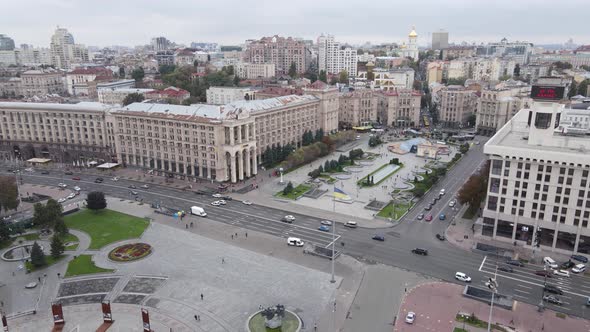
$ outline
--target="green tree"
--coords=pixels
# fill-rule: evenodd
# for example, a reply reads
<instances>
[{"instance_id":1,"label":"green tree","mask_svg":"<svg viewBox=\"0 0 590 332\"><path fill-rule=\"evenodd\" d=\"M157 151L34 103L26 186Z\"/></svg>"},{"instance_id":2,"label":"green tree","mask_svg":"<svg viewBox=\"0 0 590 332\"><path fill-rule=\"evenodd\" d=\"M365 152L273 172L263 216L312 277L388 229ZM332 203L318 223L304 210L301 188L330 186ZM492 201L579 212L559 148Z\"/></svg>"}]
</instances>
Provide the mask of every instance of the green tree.
<instances>
[{"instance_id":1,"label":"green tree","mask_svg":"<svg viewBox=\"0 0 590 332\"><path fill-rule=\"evenodd\" d=\"M233 81L233 85L235 86L239 86L240 84L240 78L236 75L234 75Z\"/></svg>"},{"instance_id":2,"label":"green tree","mask_svg":"<svg viewBox=\"0 0 590 332\"><path fill-rule=\"evenodd\" d=\"M120 66L119 69L119 78L124 79L125 77L125 68L122 66Z\"/></svg>"},{"instance_id":3,"label":"green tree","mask_svg":"<svg viewBox=\"0 0 590 332\"><path fill-rule=\"evenodd\" d=\"M64 218L57 219L54 225L54 231L56 234L65 235L69 232L69 230L66 225L63 219Z\"/></svg>"},{"instance_id":4,"label":"green tree","mask_svg":"<svg viewBox=\"0 0 590 332\"><path fill-rule=\"evenodd\" d=\"M283 190L283 195L285 195L285 196L289 194L294 191L293 185L291 181L289 181L287 185Z\"/></svg>"},{"instance_id":5,"label":"green tree","mask_svg":"<svg viewBox=\"0 0 590 332\"><path fill-rule=\"evenodd\" d=\"M103 192L93 191L95 192L90 192L87 196L86 202L89 209L96 211L106 208L107 205L105 197Z\"/></svg>"},{"instance_id":6,"label":"green tree","mask_svg":"<svg viewBox=\"0 0 590 332\"><path fill-rule=\"evenodd\" d=\"M33 244L30 255L31 259L31 262L34 267L40 267L46 265L46 262L45 255L38 243L35 241Z\"/></svg>"},{"instance_id":7,"label":"green tree","mask_svg":"<svg viewBox=\"0 0 590 332\"><path fill-rule=\"evenodd\" d=\"M18 190L16 180L13 176L0 176L0 207L5 211L13 210L17 208L20 202L18 198Z\"/></svg>"},{"instance_id":8,"label":"green tree","mask_svg":"<svg viewBox=\"0 0 590 332\"><path fill-rule=\"evenodd\" d=\"M447 80L447 85L458 85L463 86L465 83L466 79L465 77L461 77L459 78L451 78Z\"/></svg>"},{"instance_id":9,"label":"green tree","mask_svg":"<svg viewBox=\"0 0 590 332\"><path fill-rule=\"evenodd\" d=\"M327 160L326 159L324 166L324 171L326 172L330 172L331 170L331 165L329 161Z\"/></svg>"},{"instance_id":10,"label":"green tree","mask_svg":"<svg viewBox=\"0 0 590 332\"><path fill-rule=\"evenodd\" d=\"M49 219L46 213L45 212L45 207L46 206L41 203L35 203L33 206L34 211L32 220L34 225L44 226L45 225L49 223Z\"/></svg>"},{"instance_id":11,"label":"green tree","mask_svg":"<svg viewBox=\"0 0 590 332\"><path fill-rule=\"evenodd\" d=\"M56 259L60 257L63 253L65 249L65 247L59 236L57 234L52 237L52 240L50 244L50 248L51 256Z\"/></svg>"},{"instance_id":12,"label":"green tree","mask_svg":"<svg viewBox=\"0 0 590 332\"><path fill-rule=\"evenodd\" d=\"M324 136L324 132L323 128L319 128L321 129L316 130L315 137L314 136L314 141L317 142L321 141Z\"/></svg>"},{"instance_id":13,"label":"green tree","mask_svg":"<svg viewBox=\"0 0 590 332\"><path fill-rule=\"evenodd\" d=\"M489 170L489 160L485 165L479 172L475 174L470 176L459 191L457 195L458 200L460 204L469 204L469 210L473 213L479 208L481 203L485 198L487 191L488 178Z\"/></svg>"},{"instance_id":14,"label":"green tree","mask_svg":"<svg viewBox=\"0 0 590 332\"><path fill-rule=\"evenodd\" d=\"M349 76L347 72L348 71L342 70L339 74L338 82L342 84L348 84L349 82Z\"/></svg>"},{"instance_id":15,"label":"green tree","mask_svg":"<svg viewBox=\"0 0 590 332\"><path fill-rule=\"evenodd\" d=\"M292 78L297 78L297 67L295 62L292 62L288 71L288 75Z\"/></svg>"},{"instance_id":16,"label":"green tree","mask_svg":"<svg viewBox=\"0 0 590 332\"><path fill-rule=\"evenodd\" d=\"M327 75L325 71L323 70L322 69L319 73L319 80L325 83L328 83L327 79Z\"/></svg>"},{"instance_id":17,"label":"green tree","mask_svg":"<svg viewBox=\"0 0 590 332\"><path fill-rule=\"evenodd\" d=\"M123 106L127 106L128 105L136 102L140 102L144 101L145 98L143 94L140 94L135 92L130 94L129 94L124 98L123 102Z\"/></svg>"},{"instance_id":18,"label":"green tree","mask_svg":"<svg viewBox=\"0 0 590 332\"><path fill-rule=\"evenodd\" d=\"M0 241L7 241L10 237L10 230L7 224L3 222L0 222Z\"/></svg>"},{"instance_id":19,"label":"green tree","mask_svg":"<svg viewBox=\"0 0 590 332\"><path fill-rule=\"evenodd\" d=\"M572 82L569 88L568 94L568 98L570 98L576 95L578 88L577 89L577 84L575 80L572 80Z\"/></svg>"},{"instance_id":20,"label":"green tree","mask_svg":"<svg viewBox=\"0 0 590 332\"><path fill-rule=\"evenodd\" d=\"M163 64L165 65L161 65L158 70L160 74L161 75L165 75L171 73L175 71L176 67L177 66L173 65Z\"/></svg>"},{"instance_id":21,"label":"green tree","mask_svg":"<svg viewBox=\"0 0 590 332\"><path fill-rule=\"evenodd\" d=\"M589 79L585 79L585 80L579 83L577 90L577 94L580 95L584 96L588 96L588 86L590 82L590 80Z\"/></svg>"},{"instance_id":22,"label":"green tree","mask_svg":"<svg viewBox=\"0 0 590 332\"><path fill-rule=\"evenodd\" d=\"M144 69L141 67L137 68L132 71L131 76L136 82L140 82L144 80L143 79L145 75Z\"/></svg>"},{"instance_id":23,"label":"green tree","mask_svg":"<svg viewBox=\"0 0 590 332\"><path fill-rule=\"evenodd\" d=\"M304 77L310 80L311 82L312 83L318 80L318 76L316 72L308 71L304 74Z\"/></svg>"}]
</instances>

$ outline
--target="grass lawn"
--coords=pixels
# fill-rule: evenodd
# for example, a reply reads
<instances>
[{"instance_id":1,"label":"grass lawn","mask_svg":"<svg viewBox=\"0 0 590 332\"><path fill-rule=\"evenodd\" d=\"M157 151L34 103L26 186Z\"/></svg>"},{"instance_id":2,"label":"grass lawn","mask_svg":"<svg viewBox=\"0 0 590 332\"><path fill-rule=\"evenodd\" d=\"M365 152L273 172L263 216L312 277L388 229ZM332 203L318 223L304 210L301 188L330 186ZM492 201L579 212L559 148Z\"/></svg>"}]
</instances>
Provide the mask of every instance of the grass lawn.
<instances>
[{"instance_id":1,"label":"grass lawn","mask_svg":"<svg viewBox=\"0 0 590 332\"><path fill-rule=\"evenodd\" d=\"M401 163L396 166L400 166L397 169L391 172L386 176L379 181L371 185L367 185L366 181L368 177L369 177L375 174L384 168L390 165L391 164L385 164L369 174L358 181L357 180L357 185L361 187L361 188L366 187L373 187L383 182L396 173L404 167L403 163Z\"/></svg>"},{"instance_id":2,"label":"grass lawn","mask_svg":"<svg viewBox=\"0 0 590 332\"><path fill-rule=\"evenodd\" d=\"M462 328L456 327L455 327L453 331L454 332L468 332L468 330Z\"/></svg>"},{"instance_id":3,"label":"grass lawn","mask_svg":"<svg viewBox=\"0 0 590 332\"><path fill-rule=\"evenodd\" d=\"M23 235L17 237L22 238L23 238L27 241L34 241L39 240L39 233L29 233L31 234L27 234Z\"/></svg>"},{"instance_id":4,"label":"grass lawn","mask_svg":"<svg viewBox=\"0 0 590 332\"><path fill-rule=\"evenodd\" d=\"M462 217L462 218L467 219L473 219L477 213L477 209L474 209L472 212L472 209L468 208L464 213Z\"/></svg>"},{"instance_id":5,"label":"grass lawn","mask_svg":"<svg viewBox=\"0 0 590 332\"><path fill-rule=\"evenodd\" d=\"M61 239L63 244L70 242L77 242L75 243L65 247L65 250L76 250L78 247L79 243L76 243L80 241L79 240L75 235L68 233L64 236L63 235Z\"/></svg>"},{"instance_id":6,"label":"grass lawn","mask_svg":"<svg viewBox=\"0 0 590 332\"><path fill-rule=\"evenodd\" d=\"M404 203L392 205L394 204L390 203L384 207L377 215L381 217L390 218L397 220L403 215L407 212L412 205L411 203Z\"/></svg>"},{"instance_id":7,"label":"grass lawn","mask_svg":"<svg viewBox=\"0 0 590 332\"><path fill-rule=\"evenodd\" d=\"M293 187L293 191L286 195L283 194L283 191L280 191L275 195L282 198L285 198L294 200L306 192L311 189L311 186L301 184L294 188Z\"/></svg>"},{"instance_id":8,"label":"grass lawn","mask_svg":"<svg viewBox=\"0 0 590 332\"><path fill-rule=\"evenodd\" d=\"M0 249L8 248L9 247L13 244L16 239L17 238L11 238L5 241L0 241Z\"/></svg>"},{"instance_id":9,"label":"grass lawn","mask_svg":"<svg viewBox=\"0 0 590 332\"><path fill-rule=\"evenodd\" d=\"M111 269L106 269L98 267L92 262L92 255L81 255L69 262L65 276L66 277L97 273L110 272L115 271Z\"/></svg>"},{"instance_id":10,"label":"grass lawn","mask_svg":"<svg viewBox=\"0 0 590 332\"><path fill-rule=\"evenodd\" d=\"M127 239L138 238L145 230L149 224L147 220L107 209L96 212L87 209L64 217L67 227L85 232L91 237L91 241L89 249L99 249L111 243Z\"/></svg>"},{"instance_id":11,"label":"grass lawn","mask_svg":"<svg viewBox=\"0 0 590 332\"><path fill-rule=\"evenodd\" d=\"M289 312L285 312L285 315L282 321L282 327L275 329L265 328L265 320L263 316L259 313L252 317L249 324L250 331L255 332L292 332L296 331L299 326L298 319L294 315Z\"/></svg>"},{"instance_id":12,"label":"grass lawn","mask_svg":"<svg viewBox=\"0 0 590 332\"><path fill-rule=\"evenodd\" d=\"M27 261L25 264L26 269L32 272L36 270L40 270L50 266L57 263L63 259L67 255L62 255L56 259L52 256L48 254L45 258L47 264L38 268L34 267L31 262Z\"/></svg>"},{"instance_id":13,"label":"grass lawn","mask_svg":"<svg viewBox=\"0 0 590 332\"><path fill-rule=\"evenodd\" d=\"M324 174L320 174L319 178L325 179L328 184L332 184L338 180L334 178L327 174L322 173Z\"/></svg>"}]
</instances>

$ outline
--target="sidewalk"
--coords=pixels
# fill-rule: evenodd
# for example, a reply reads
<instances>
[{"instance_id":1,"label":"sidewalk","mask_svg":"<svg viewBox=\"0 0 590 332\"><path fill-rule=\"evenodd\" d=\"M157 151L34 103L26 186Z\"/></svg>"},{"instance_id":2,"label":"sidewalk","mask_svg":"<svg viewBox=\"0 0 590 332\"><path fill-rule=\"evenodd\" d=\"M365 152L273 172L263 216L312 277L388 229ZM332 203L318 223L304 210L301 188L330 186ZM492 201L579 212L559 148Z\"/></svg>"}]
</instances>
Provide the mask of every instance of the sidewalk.
<instances>
[{"instance_id":1,"label":"sidewalk","mask_svg":"<svg viewBox=\"0 0 590 332\"><path fill-rule=\"evenodd\" d=\"M485 303L463 297L462 293L464 286L440 282L435 282L420 285L410 290L403 300L396 324L393 331L452 331L454 327L463 327L463 323L455 320L457 313L473 314L481 320L487 321L490 307ZM492 318L493 323L508 327L516 331L590 331L590 322L583 319L566 316L559 317L555 311L547 309L540 314L535 306L516 301L512 311L494 306ZM405 317L410 310L416 313L416 318L413 324L405 324ZM465 324L466 331L486 331Z\"/></svg>"}]
</instances>

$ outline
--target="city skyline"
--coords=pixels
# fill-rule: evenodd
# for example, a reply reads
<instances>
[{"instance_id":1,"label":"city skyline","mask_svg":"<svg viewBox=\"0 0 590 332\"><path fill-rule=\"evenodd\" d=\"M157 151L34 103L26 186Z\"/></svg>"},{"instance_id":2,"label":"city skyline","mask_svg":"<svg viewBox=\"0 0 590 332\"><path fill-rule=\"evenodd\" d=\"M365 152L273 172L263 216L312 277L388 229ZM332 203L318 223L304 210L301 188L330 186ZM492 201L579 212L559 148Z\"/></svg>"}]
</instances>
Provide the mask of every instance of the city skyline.
<instances>
[{"instance_id":1,"label":"city skyline","mask_svg":"<svg viewBox=\"0 0 590 332\"><path fill-rule=\"evenodd\" d=\"M28 20L23 20L15 15L3 18L3 33L14 39L16 44L31 44L41 47L47 47L54 29L58 26L66 28L74 35L77 43L93 46L132 46L148 44L151 38L162 35L177 43L189 45L195 41L217 42L226 45L242 44L246 40L277 34L315 40L322 32L337 36L340 41L351 44L406 42L408 33L414 25L418 34L418 45L423 46L429 45L431 33L443 29L449 32L449 43L469 42L483 43L497 41L505 37L510 41L521 40L539 44L561 44L572 38L576 44L590 43L590 36L576 31L583 31L584 17L578 6L583 6L583 1L576 1L560 4L561 12L551 12L551 18L556 20L567 19L569 26L546 24L549 15L545 5L550 5L549 1L520 1L516 3L502 0L490 6L463 0L446 1L442 6L433 1L427 0L411 3L398 3L378 2L365 5L364 10L368 15L359 15L358 4L326 1L320 3L304 0L295 8L263 2L248 6L236 0L227 0L213 4L193 4L178 0L172 0L165 3L143 3L140 9L134 2L122 3L108 0L100 6L91 6L89 1L51 0L27 0L3 4L7 12L27 12ZM35 25L26 25L27 21L35 21ZM219 17L226 17L221 25Z\"/></svg>"}]
</instances>

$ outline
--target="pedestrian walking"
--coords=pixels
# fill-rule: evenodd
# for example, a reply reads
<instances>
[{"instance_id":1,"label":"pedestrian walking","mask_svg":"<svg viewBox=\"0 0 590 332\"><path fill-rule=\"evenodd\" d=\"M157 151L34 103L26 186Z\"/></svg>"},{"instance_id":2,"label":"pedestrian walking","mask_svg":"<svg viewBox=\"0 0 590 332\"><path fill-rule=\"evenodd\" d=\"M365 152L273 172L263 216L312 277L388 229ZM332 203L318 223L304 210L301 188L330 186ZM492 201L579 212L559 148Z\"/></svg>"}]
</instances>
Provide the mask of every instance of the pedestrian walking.
<instances>
[{"instance_id":1,"label":"pedestrian walking","mask_svg":"<svg viewBox=\"0 0 590 332\"><path fill-rule=\"evenodd\" d=\"M245 233L245 237L247 238L248 237L248 233L246 231Z\"/></svg>"},{"instance_id":2,"label":"pedestrian walking","mask_svg":"<svg viewBox=\"0 0 590 332\"><path fill-rule=\"evenodd\" d=\"M225 263L225 259L223 257L221 261L222 263L223 265Z\"/></svg>"},{"instance_id":3,"label":"pedestrian walking","mask_svg":"<svg viewBox=\"0 0 590 332\"><path fill-rule=\"evenodd\" d=\"M234 239L234 235L232 233L231 237L232 241Z\"/></svg>"},{"instance_id":4,"label":"pedestrian walking","mask_svg":"<svg viewBox=\"0 0 590 332\"><path fill-rule=\"evenodd\" d=\"M236 231L235 235L236 239L238 237L238 233Z\"/></svg>"},{"instance_id":5,"label":"pedestrian walking","mask_svg":"<svg viewBox=\"0 0 590 332\"><path fill-rule=\"evenodd\" d=\"M200 295L201 299L202 301L204 297L202 293Z\"/></svg>"},{"instance_id":6,"label":"pedestrian walking","mask_svg":"<svg viewBox=\"0 0 590 332\"><path fill-rule=\"evenodd\" d=\"M194 315L195 320L198 321L198 316L196 315Z\"/></svg>"},{"instance_id":7,"label":"pedestrian walking","mask_svg":"<svg viewBox=\"0 0 590 332\"><path fill-rule=\"evenodd\" d=\"M200 315L197 315L197 320L200 321Z\"/></svg>"},{"instance_id":8,"label":"pedestrian walking","mask_svg":"<svg viewBox=\"0 0 590 332\"><path fill-rule=\"evenodd\" d=\"M185 224L185 228L188 229L188 224Z\"/></svg>"},{"instance_id":9,"label":"pedestrian walking","mask_svg":"<svg viewBox=\"0 0 590 332\"><path fill-rule=\"evenodd\" d=\"M38 280L40 283L41 281L41 277L39 275Z\"/></svg>"},{"instance_id":10,"label":"pedestrian walking","mask_svg":"<svg viewBox=\"0 0 590 332\"><path fill-rule=\"evenodd\" d=\"M190 222L190 226L192 229L194 225L193 222Z\"/></svg>"},{"instance_id":11,"label":"pedestrian walking","mask_svg":"<svg viewBox=\"0 0 590 332\"><path fill-rule=\"evenodd\" d=\"M317 331L317 323L314 323L314 331Z\"/></svg>"}]
</instances>

